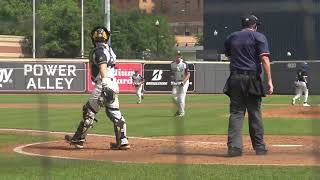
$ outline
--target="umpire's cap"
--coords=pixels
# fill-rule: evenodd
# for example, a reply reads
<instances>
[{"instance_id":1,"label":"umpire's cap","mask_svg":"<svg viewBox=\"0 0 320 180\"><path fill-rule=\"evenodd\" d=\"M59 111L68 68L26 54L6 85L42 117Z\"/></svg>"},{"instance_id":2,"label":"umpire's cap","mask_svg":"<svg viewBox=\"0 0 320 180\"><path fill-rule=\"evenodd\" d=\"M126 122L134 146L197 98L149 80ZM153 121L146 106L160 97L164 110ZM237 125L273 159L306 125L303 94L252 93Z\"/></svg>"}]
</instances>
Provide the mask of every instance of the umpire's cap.
<instances>
[{"instance_id":1,"label":"umpire's cap","mask_svg":"<svg viewBox=\"0 0 320 180\"><path fill-rule=\"evenodd\" d=\"M255 15L251 14L250 15L246 15L242 16L241 21L243 27L247 27L251 26L255 24L257 25L261 25L261 22L260 21Z\"/></svg>"}]
</instances>

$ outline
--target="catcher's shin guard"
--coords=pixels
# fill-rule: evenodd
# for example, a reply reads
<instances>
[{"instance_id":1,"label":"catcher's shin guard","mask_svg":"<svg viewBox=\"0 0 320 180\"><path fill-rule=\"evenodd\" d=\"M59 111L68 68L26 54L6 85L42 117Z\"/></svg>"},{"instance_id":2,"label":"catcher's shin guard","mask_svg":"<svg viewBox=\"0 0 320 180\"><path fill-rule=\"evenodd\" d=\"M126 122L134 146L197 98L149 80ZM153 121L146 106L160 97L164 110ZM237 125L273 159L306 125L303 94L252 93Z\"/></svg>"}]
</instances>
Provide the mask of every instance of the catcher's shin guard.
<instances>
[{"instance_id":1,"label":"catcher's shin guard","mask_svg":"<svg viewBox=\"0 0 320 180\"><path fill-rule=\"evenodd\" d=\"M85 141L85 139L89 130L93 127L93 125L94 121L98 121L95 119L96 113L90 105L88 102L87 104L83 106L83 120L80 122L78 127L73 137L72 138L73 141Z\"/></svg>"}]
</instances>

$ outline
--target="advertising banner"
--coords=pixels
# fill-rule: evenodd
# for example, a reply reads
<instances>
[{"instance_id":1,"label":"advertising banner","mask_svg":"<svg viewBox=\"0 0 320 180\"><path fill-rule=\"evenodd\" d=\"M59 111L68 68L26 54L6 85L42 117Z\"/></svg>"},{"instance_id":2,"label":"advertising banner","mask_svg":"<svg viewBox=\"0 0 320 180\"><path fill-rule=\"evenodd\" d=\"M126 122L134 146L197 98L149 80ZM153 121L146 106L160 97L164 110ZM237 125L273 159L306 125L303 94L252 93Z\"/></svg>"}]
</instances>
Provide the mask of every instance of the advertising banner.
<instances>
[{"instance_id":1,"label":"advertising banner","mask_svg":"<svg viewBox=\"0 0 320 180\"><path fill-rule=\"evenodd\" d=\"M144 87L145 91L154 92L168 92L172 90L172 87L170 83L171 81L171 68L170 64L145 64L144 67L144 76L145 80ZM188 64L189 66L190 73L189 86L188 91L193 91L195 90L195 86L194 81L195 77L194 74L195 68L194 64Z\"/></svg>"},{"instance_id":2,"label":"advertising banner","mask_svg":"<svg viewBox=\"0 0 320 180\"><path fill-rule=\"evenodd\" d=\"M119 88L120 92L135 92L135 88L132 84L132 75L133 75L135 70L137 70L139 74L143 76L142 67L143 66L139 63L118 63L120 64L116 64L116 79L119 85ZM87 76L88 80L87 87L88 87L88 91L91 92L94 90L95 86L91 79L91 74L89 66L89 63L88 65L88 72Z\"/></svg>"},{"instance_id":3,"label":"advertising banner","mask_svg":"<svg viewBox=\"0 0 320 180\"><path fill-rule=\"evenodd\" d=\"M85 87L86 82L85 73L85 63L67 63L25 62L0 62L0 92L85 92L86 88Z\"/></svg>"}]
</instances>

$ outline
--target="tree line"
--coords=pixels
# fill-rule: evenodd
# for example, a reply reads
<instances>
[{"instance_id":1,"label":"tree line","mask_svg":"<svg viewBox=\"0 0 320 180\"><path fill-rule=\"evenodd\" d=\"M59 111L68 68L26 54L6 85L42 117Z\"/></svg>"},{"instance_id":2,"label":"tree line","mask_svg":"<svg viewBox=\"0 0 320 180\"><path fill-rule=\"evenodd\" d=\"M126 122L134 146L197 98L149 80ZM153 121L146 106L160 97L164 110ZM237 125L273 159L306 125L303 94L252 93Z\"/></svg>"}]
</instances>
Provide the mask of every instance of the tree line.
<instances>
[{"instance_id":1,"label":"tree line","mask_svg":"<svg viewBox=\"0 0 320 180\"><path fill-rule=\"evenodd\" d=\"M175 40L173 35L171 34L169 24L165 17L151 14L147 14L139 10L121 11L111 8L111 44L119 58L163 58L167 58L173 55ZM36 41L37 57L68 58L80 57L81 41L81 0L37 0L36 9ZM0 1L0 34L7 35L18 35L25 36L27 40L29 49L32 48L32 0L8 0L6 1ZM104 20L103 9L103 0L92 0L88 1L84 1L84 44L85 54L88 54L92 46L90 37L90 33L93 28L98 25L103 25ZM159 25L154 24L158 19Z\"/></svg>"}]
</instances>

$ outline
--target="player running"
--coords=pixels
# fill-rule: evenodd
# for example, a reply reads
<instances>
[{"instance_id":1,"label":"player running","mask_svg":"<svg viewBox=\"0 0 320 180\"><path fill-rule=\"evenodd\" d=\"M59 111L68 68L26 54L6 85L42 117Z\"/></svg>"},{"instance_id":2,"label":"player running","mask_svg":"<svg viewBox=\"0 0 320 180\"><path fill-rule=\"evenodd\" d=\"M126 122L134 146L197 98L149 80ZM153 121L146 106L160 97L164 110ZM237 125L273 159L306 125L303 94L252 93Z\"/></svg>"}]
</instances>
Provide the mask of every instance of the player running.
<instances>
[{"instance_id":1,"label":"player running","mask_svg":"<svg viewBox=\"0 0 320 180\"><path fill-rule=\"evenodd\" d=\"M91 79L96 83L95 88L86 104L83 107L83 115L79 125L74 135L72 136L66 135L65 138L66 142L80 149L84 147L84 143L88 132L93 126L94 121L98 121L95 118L101 107L105 107L106 114L113 123L116 143L110 143L111 149L118 150L125 150L130 148L130 146L126 134L126 124L125 120L120 111L119 106L119 102L118 98L119 88L115 78L115 66L116 56L111 47L107 43L110 36L110 32L104 27L97 27L92 30L91 35L92 42L94 46L94 51L90 54L89 61L91 69Z\"/></svg>"},{"instance_id":2,"label":"player running","mask_svg":"<svg viewBox=\"0 0 320 180\"><path fill-rule=\"evenodd\" d=\"M294 82L295 86L296 94L293 98L292 101L292 105L295 105L297 99L299 99L304 93L304 101L303 106L307 107L311 106L307 103L308 101L308 93L309 95L308 87L308 83L307 79L308 77L307 70L309 66L308 65L305 61L297 72L297 80Z\"/></svg>"},{"instance_id":3,"label":"player running","mask_svg":"<svg viewBox=\"0 0 320 180\"><path fill-rule=\"evenodd\" d=\"M136 94L138 98L137 104L140 104L142 100L143 99L144 99L143 87L144 79L138 72L136 69L134 73L132 76L133 86L135 86L136 92Z\"/></svg>"},{"instance_id":4,"label":"player running","mask_svg":"<svg viewBox=\"0 0 320 180\"><path fill-rule=\"evenodd\" d=\"M177 51L176 56L176 60L171 63L171 73L172 83L171 81L172 89L172 96L174 104L176 105L178 110L175 114L176 117L183 117L185 114L185 100L187 92L189 85L190 72L189 71L188 64L182 59L182 55L180 51Z\"/></svg>"}]
</instances>

